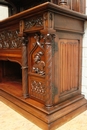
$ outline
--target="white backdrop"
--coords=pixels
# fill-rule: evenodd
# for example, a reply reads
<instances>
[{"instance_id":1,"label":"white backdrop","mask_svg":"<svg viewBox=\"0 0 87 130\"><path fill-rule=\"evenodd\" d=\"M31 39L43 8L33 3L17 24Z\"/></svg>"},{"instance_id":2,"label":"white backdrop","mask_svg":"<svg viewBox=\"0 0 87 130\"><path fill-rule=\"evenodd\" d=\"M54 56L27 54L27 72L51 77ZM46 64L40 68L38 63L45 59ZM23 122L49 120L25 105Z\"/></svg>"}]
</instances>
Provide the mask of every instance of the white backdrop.
<instances>
[{"instance_id":1,"label":"white backdrop","mask_svg":"<svg viewBox=\"0 0 87 130\"><path fill-rule=\"evenodd\" d=\"M0 21L8 17L8 7L4 6L0 6Z\"/></svg>"}]
</instances>

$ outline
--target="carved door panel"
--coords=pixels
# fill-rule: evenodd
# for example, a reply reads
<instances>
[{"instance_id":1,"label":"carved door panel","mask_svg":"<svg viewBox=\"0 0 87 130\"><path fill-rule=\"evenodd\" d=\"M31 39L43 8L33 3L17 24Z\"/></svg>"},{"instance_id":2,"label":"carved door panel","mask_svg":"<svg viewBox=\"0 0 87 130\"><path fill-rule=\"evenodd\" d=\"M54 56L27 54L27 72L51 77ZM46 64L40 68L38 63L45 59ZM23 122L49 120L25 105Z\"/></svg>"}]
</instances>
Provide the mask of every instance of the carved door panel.
<instances>
[{"instance_id":1,"label":"carved door panel","mask_svg":"<svg viewBox=\"0 0 87 130\"><path fill-rule=\"evenodd\" d=\"M29 45L28 60L28 64L29 68L28 71L29 91L29 95L30 97L40 101L43 102L45 101L45 53L43 41L40 41L39 43L38 35L31 35L31 37L29 39Z\"/></svg>"},{"instance_id":2,"label":"carved door panel","mask_svg":"<svg viewBox=\"0 0 87 130\"><path fill-rule=\"evenodd\" d=\"M60 89L60 96L62 96L66 94L66 95L71 93L72 92L78 91L80 86L79 82L80 78L79 80L80 68L80 44L78 40L69 40L61 39L59 42L59 67L60 72L59 75L60 81L59 79Z\"/></svg>"}]
</instances>

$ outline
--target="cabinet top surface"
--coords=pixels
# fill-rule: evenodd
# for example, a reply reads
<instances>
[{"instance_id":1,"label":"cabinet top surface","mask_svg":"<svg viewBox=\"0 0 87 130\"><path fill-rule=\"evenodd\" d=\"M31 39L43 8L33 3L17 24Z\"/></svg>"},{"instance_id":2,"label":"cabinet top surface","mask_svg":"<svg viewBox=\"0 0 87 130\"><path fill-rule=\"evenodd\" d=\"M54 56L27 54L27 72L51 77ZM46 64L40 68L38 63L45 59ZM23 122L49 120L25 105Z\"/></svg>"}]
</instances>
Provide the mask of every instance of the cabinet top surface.
<instances>
[{"instance_id":1,"label":"cabinet top surface","mask_svg":"<svg viewBox=\"0 0 87 130\"><path fill-rule=\"evenodd\" d=\"M73 11L69 9L64 8L50 2L46 2L44 3L34 7L21 12L7 18L1 21L0 20L0 25L4 24L5 23L10 21L10 22L14 20L20 20L28 18L31 16L36 16L36 14L39 14L49 11L56 13L57 15L58 13L62 15L68 15L69 17L73 17L78 18L83 20L87 20L87 16L83 14Z\"/></svg>"}]
</instances>

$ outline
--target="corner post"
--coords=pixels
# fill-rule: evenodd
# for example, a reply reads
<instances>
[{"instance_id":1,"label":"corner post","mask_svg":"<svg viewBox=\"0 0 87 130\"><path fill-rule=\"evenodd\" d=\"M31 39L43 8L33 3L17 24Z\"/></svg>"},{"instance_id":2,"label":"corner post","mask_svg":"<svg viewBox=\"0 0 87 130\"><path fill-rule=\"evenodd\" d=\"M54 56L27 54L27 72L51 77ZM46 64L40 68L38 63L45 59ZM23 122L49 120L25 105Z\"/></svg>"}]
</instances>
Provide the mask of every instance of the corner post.
<instances>
[{"instance_id":1,"label":"corner post","mask_svg":"<svg viewBox=\"0 0 87 130\"><path fill-rule=\"evenodd\" d=\"M53 106L54 95L53 93L54 87L53 83L54 85L54 77L53 79L54 72L53 63L54 65L53 61L53 57L54 45L55 47L54 41L56 30L54 30L54 15L53 13L48 11L49 12L47 12L43 14L44 24L44 29L40 31L44 36L44 40L45 54L45 74L46 72L45 77L45 84L46 88L45 92L46 90L45 101L45 105L47 109L48 109Z\"/></svg>"},{"instance_id":2,"label":"corner post","mask_svg":"<svg viewBox=\"0 0 87 130\"><path fill-rule=\"evenodd\" d=\"M45 69L46 73L45 78L46 92L45 102L45 106L48 108L52 106L53 104L53 81L54 83L53 78L53 57L52 56L53 50L52 43L53 45L54 35L52 34L47 34L45 38L45 62L46 64Z\"/></svg>"}]
</instances>

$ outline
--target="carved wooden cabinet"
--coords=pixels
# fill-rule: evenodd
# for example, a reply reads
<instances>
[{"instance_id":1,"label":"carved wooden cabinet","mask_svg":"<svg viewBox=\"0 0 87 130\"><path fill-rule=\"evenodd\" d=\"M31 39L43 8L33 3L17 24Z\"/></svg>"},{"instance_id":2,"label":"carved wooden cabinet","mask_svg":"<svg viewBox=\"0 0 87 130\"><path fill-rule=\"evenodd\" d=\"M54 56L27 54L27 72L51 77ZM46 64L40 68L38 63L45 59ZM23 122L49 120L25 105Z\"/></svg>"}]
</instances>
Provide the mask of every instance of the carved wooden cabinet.
<instances>
[{"instance_id":1,"label":"carved wooden cabinet","mask_svg":"<svg viewBox=\"0 0 87 130\"><path fill-rule=\"evenodd\" d=\"M84 97L81 93L81 76L82 42L82 38L84 31L84 22L87 18L87 16L75 12L65 8L63 8L49 2L47 2L40 5L12 16L0 22L0 99L11 106L15 109L20 113L21 113L27 118L43 129L48 130L54 129L58 127L65 122L74 117L82 112L87 109L87 102Z\"/></svg>"}]
</instances>

